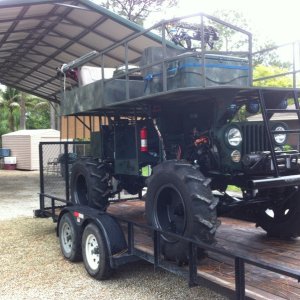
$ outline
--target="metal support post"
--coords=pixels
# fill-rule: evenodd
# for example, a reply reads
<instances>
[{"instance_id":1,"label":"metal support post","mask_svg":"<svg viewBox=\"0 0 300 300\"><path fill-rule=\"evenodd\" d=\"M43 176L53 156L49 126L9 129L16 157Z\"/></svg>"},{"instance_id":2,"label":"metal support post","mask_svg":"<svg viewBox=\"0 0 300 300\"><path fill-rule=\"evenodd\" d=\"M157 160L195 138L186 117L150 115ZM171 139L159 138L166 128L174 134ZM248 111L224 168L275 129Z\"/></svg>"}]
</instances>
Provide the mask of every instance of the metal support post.
<instances>
[{"instance_id":1,"label":"metal support post","mask_svg":"<svg viewBox=\"0 0 300 300\"><path fill-rule=\"evenodd\" d=\"M160 232L156 231L154 231L154 242L153 240L154 246L154 269L156 270L160 263L160 252L161 248L160 243Z\"/></svg>"},{"instance_id":2,"label":"metal support post","mask_svg":"<svg viewBox=\"0 0 300 300\"><path fill-rule=\"evenodd\" d=\"M128 246L129 254L132 254L133 253L134 245L134 234L133 225L132 223L128 223Z\"/></svg>"},{"instance_id":3,"label":"metal support post","mask_svg":"<svg viewBox=\"0 0 300 300\"><path fill-rule=\"evenodd\" d=\"M192 287L198 285L196 284L197 270L197 247L194 243L190 242L189 245L189 287Z\"/></svg>"},{"instance_id":4,"label":"metal support post","mask_svg":"<svg viewBox=\"0 0 300 300\"><path fill-rule=\"evenodd\" d=\"M39 160L40 176L40 194L39 198L40 202L40 210L43 211L44 211L45 205L44 192L45 194L44 187L44 175L43 158L43 144L40 143L39 146L39 156L40 162Z\"/></svg>"},{"instance_id":5,"label":"metal support post","mask_svg":"<svg viewBox=\"0 0 300 300\"><path fill-rule=\"evenodd\" d=\"M237 300L241 300L245 299L245 265L243 259L236 257L235 260L235 284L236 298Z\"/></svg>"},{"instance_id":6,"label":"metal support post","mask_svg":"<svg viewBox=\"0 0 300 300\"><path fill-rule=\"evenodd\" d=\"M65 176L66 188L65 193L66 191L66 201L68 202L70 201L69 196L69 164L68 147L68 143L65 143L64 146L65 163Z\"/></svg>"}]
</instances>

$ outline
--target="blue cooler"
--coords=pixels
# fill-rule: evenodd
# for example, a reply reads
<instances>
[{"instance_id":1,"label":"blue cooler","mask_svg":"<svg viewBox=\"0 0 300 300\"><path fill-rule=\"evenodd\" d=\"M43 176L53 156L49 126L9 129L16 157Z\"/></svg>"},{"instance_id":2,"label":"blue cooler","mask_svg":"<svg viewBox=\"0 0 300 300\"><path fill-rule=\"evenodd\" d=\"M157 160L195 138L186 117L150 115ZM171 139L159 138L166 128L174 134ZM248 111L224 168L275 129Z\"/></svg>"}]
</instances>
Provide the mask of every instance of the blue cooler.
<instances>
[{"instance_id":1,"label":"blue cooler","mask_svg":"<svg viewBox=\"0 0 300 300\"><path fill-rule=\"evenodd\" d=\"M7 157L11 156L11 152L10 149L4 148L0 148L0 157Z\"/></svg>"},{"instance_id":2,"label":"blue cooler","mask_svg":"<svg viewBox=\"0 0 300 300\"><path fill-rule=\"evenodd\" d=\"M163 47L149 47L144 50L141 61L140 66L142 68L142 72L144 79L144 94L146 95L158 93L163 91L163 64L158 62L163 60ZM176 57L180 53L178 49L166 48L166 58ZM166 65L168 75L169 77L169 70L173 69L173 63L171 62ZM144 67L150 64L155 64L150 67Z\"/></svg>"},{"instance_id":3,"label":"blue cooler","mask_svg":"<svg viewBox=\"0 0 300 300\"><path fill-rule=\"evenodd\" d=\"M228 85L233 86L249 86L249 64L247 59L237 57L216 55L209 54L205 56L205 81L204 83L203 70L203 63L200 55L191 54L191 56L181 58L178 55L177 64L177 74L172 78L168 78L169 82L168 89L196 87Z\"/></svg>"}]
</instances>

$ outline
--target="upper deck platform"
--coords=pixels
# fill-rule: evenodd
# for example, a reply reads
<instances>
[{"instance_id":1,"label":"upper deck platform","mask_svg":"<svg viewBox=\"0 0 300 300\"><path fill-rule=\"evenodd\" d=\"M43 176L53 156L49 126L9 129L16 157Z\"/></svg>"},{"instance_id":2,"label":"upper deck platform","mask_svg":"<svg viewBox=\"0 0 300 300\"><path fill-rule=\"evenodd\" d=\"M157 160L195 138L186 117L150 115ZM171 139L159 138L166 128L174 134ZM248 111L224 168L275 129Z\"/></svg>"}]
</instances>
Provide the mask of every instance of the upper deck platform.
<instances>
[{"instance_id":1,"label":"upper deck platform","mask_svg":"<svg viewBox=\"0 0 300 300\"><path fill-rule=\"evenodd\" d=\"M237 101L242 101L258 98L258 88L263 88L265 94L277 98L293 97L294 90L290 89L269 88L253 86L253 66L252 37L249 32L218 19L204 14L199 14L191 16L164 21L148 29L130 36L102 52L92 52L66 65L61 68L61 76L64 81L64 89L62 105L62 115L80 115L104 112L121 112L143 109L144 105L181 101L199 101L217 97L221 98L228 97ZM150 34L156 36L155 44L147 43L141 46L140 56L132 56L132 44L136 45L140 38ZM107 64L108 58L114 53L123 48L124 58L124 63L120 65ZM233 45L224 40L221 35L230 30ZM88 62L93 59L99 61L99 68L92 68L88 66ZM75 79L70 72L76 73Z\"/></svg>"},{"instance_id":2,"label":"upper deck platform","mask_svg":"<svg viewBox=\"0 0 300 300\"><path fill-rule=\"evenodd\" d=\"M132 35L102 52L92 52L66 65L60 69L64 85L62 108L62 114L68 115L100 110L139 103L147 101L156 101L162 97L166 98L171 97L175 100L182 98L182 91L187 92L192 95L197 91L208 88L217 87L252 87L252 39L251 34L239 28L210 16L203 14L198 14L183 18L163 21L147 30ZM231 29L233 36L243 41L243 46L229 51L228 44L224 52L224 42L217 32ZM109 64L109 57L121 49L124 51L124 63L120 65ZM138 42L141 37L156 36L155 42L149 42L142 45ZM86 65L91 61L99 60L99 68L94 68ZM134 54L133 45L139 44L141 55Z\"/></svg>"}]
</instances>

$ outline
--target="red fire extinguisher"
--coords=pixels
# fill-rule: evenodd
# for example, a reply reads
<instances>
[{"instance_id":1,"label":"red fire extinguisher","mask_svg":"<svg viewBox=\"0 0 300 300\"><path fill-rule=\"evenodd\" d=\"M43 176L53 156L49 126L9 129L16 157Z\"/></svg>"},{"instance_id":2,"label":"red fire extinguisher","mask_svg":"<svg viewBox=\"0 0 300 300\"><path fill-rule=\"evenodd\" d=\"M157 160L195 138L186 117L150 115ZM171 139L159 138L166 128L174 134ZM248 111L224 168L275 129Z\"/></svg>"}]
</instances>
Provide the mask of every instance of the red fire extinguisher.
<instances>
[{"instance_id":1,"label":"red fire extinguisher","mask_svg":"<svg viewBox=\"0 0 300 300\"><path fill-rule=\"evenodd\" d=\"M141 143L140 150L142 152L148 152L147 135L148 134L147 129L148 128L144 127L142 129L141 127L140 134Z\"/></svg>"}]
</instances>

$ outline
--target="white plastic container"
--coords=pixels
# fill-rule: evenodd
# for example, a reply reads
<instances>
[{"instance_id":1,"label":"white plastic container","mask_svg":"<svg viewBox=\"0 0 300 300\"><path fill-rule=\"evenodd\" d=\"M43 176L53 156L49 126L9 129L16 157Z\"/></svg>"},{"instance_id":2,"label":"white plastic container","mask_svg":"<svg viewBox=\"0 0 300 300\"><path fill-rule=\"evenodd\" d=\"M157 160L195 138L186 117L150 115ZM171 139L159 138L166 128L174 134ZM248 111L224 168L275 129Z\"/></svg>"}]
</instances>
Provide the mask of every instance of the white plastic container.
<instances>
[{"instance_id":1,"label":"white plastic container","mask_svg":"<svg viewBox=\"0 0 300 300\"><path fill-rule=\"evenodd\" d=\"M86 85L91 83L102 79L102 71L101 67L82 66L80 69L79 76L79 84L82 86ZM104 77L105 79L109 79L113 77L113 73L115 70L115 68L104 68Z\"/></svg>"},{"instance_id":2,"label":"white plastic container","mask_svg":"<svg viewBox=\"0 0 300 300\"><path fill-rule=\"evenodd\" d=\"M4 157L4 164L16 164L16 157Z\"/></svg>"}]
</instances>

